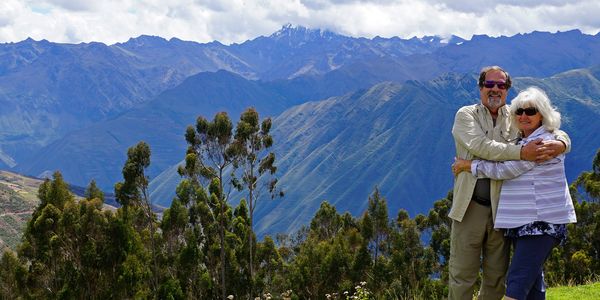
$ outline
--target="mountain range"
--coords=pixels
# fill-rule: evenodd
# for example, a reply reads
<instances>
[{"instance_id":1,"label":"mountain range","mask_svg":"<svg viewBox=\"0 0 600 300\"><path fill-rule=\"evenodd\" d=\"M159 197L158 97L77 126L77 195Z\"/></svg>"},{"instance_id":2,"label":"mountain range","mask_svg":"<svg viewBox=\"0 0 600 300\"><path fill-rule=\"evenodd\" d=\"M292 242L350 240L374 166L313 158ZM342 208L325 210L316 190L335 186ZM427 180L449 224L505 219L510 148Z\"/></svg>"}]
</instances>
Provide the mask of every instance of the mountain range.
<instances>
[{"instance_id":1,"label":"mountain range","mask_svg":"<svg viewBox=\"0 0 600 300\"><path fill-rule=\"evenodd\" d=\"M394 56L425 52L448 45L438 38L404 40L397 38L360 39L343 36L327 31L288 26L268 37L260 37L242 44L224 45L218 42L202 44L173 38L169 40L153 36L141 36L122 43L107 45L98 42L75 44L62 44L29 39L16 43L7 43L0 45L0 134L0 167L12 168L30 159L36 151L72 131L84 128L97 122L111 119L118 115L154 98L164 90L175 87L190 76L201 72L226 70L251 79L267 78L272 79L297 77L305 74L320 75L343 66L381 56Z\"/></svg>"},{"instance_id":2,"label":"mountain range","mask_svg":"<svg viewBox=\"0 0 600 300\"><path fill-rule=\"evenodd\" d=\"M151 145L152 163L149 170L153 202L168 207L178 180L175 170L185 153L184 131L200 114L210 119L216 112L227 111L234 122L245 107L254 106L262 117L272 116L280 186L287 192L285 198L274 201L261 200L256 212L256 229L261 235L292 231L307 223L323 200L333 202L338 208L355 214L365 209L368 196L376 185L387 198L391 214L404 207L412 214L426 212L435 200L444 196L453 182L448 168L454 153L450 130L456 108L477 101L476 72L484 65L501 64L515 77L515 88L508 97L528 85L538 85L546 90L565 117L564 128L573 139L573 150L567 157L568 178L572 179L589 165L598 145L600 94L598 66L600 62L600 35L586 35L577 30L556 33L536 32L508 37L475 36L470 39L429 37L407 39L378 37L371 39L347 37L329 31L286 25L276 33L237 44L225 45L215 42L206 44L147 36L108 46L100 43L62 44L32 40L0 45L0 167L38 176L60 169L68 183L84 186L93 178L108 192L119 179L127 148L143 139Z\"/></svg>"}]
</instances>

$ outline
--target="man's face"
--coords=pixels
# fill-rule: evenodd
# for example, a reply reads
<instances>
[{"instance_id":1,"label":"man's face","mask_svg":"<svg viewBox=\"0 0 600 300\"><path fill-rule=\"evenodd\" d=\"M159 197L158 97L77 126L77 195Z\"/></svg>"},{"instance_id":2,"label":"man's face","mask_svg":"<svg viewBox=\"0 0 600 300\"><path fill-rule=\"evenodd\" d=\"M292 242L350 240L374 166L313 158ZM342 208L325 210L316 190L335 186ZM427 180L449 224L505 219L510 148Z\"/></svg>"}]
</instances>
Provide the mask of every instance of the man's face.
<instances>
[{"instance_id":1,"label":"man's face","mask_svg":"<svg viewBox=\"0 0 600 300\"><path fill-rule=\"evenodd\" d=\"M498 83L506 83L506 77L503 71L496 70L491 70L486 73L484 86L480 88L480 99L482 104L487 107L490 111L495 113L498 109L506 104L506 98L508 91L505 87L504 89L499 88ZM493 84L494 85L490 87L486 87L486 83L489 86Z\"/></svg>"}]
</instances>

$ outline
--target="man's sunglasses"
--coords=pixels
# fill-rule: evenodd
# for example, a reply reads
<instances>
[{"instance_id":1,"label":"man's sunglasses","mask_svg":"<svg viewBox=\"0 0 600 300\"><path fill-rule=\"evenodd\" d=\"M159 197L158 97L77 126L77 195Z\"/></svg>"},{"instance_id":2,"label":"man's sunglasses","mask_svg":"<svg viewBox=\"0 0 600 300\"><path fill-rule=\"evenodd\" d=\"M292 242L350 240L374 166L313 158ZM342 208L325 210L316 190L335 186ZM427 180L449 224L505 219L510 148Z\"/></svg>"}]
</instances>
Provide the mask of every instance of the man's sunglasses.
<instances>
[{"instance_id":1,"label":"man's sunglasses","mask_svg":"<svg viewBox=\"0 0 600 300\"><path fill-rule=\"evenodd\" d=\"M508 88L508 84L506 82L490 81L484 81L483 86L486 88L493 88L496 84L499 89L504 90Z\"/></svg>"},{"instance_id":2,"label":"man's sunglasses","mask_svg":"<svg viewBox=\"0 0 600 300\"><path fill-rule=\"evenodd\" d=\"M515 112L515 114L520 116L521 115L524 113L528 116L533 116L539 111L535 108L533 107L530 107L526 108L518 108Z\"/></svg>"}]
</instances>

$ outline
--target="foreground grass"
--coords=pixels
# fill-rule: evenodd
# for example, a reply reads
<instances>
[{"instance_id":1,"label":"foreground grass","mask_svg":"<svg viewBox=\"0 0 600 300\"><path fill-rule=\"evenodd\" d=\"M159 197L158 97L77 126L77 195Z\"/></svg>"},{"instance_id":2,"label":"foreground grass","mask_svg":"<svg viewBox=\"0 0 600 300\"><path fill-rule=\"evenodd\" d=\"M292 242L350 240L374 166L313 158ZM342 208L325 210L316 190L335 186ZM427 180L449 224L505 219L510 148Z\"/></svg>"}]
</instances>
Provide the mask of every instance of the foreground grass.
<instances>
[{"instance_id":1,"label":"foreground grass","mask_svg":"<svg viewBox=\"0 0 600 300\"><path fill-rule=\"evenodd\" d=\"M559 287L549 288L547 292L547 300L562 300L595 299L600 299L600 282L595 283L586 285L574 286L565 286Z\"/></svg>"}]
</instances>

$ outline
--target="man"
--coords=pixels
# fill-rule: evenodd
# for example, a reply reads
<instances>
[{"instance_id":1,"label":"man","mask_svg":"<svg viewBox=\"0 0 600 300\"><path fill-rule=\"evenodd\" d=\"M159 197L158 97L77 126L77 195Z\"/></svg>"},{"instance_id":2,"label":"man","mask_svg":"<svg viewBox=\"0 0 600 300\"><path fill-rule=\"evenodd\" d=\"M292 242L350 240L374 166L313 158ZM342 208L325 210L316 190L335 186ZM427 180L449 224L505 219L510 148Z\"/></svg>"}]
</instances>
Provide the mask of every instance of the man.
<instances>
[{"instance_id":1,"label":"man","mask_svg":"<svg viewBox=\"0 0 600 300\"><path fill-rule=\"evenodd\" d=\"M455 178L453 202L449 215L452 220L450 257L449 264L449 299L472 299L480 267L483 271L479 299L502 299L505 291L505 278L509 260L509 243L505 241L502 231L493 230L493 222L496 212L501 186L501 181L486 179L478 179L464 171ZM456 148L456 156L465 159L479 158L489 160L534 160L541 161L554 157L568 149L571 140L563 132L557 137L561 140L547 143L530 143L525 146L514 145L518 134L510 125L510 117L505 98L511 85L511 79L508 73L498 66L482 68L478 82L481 103L463 107L457 112L452 131Z\"/></svg>"}]
</instances>

